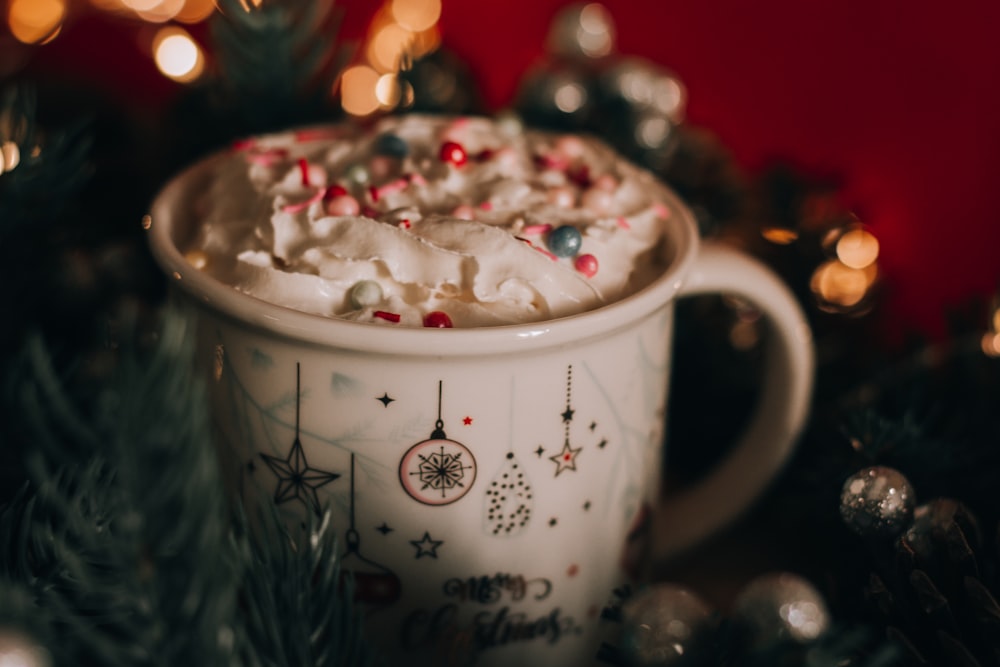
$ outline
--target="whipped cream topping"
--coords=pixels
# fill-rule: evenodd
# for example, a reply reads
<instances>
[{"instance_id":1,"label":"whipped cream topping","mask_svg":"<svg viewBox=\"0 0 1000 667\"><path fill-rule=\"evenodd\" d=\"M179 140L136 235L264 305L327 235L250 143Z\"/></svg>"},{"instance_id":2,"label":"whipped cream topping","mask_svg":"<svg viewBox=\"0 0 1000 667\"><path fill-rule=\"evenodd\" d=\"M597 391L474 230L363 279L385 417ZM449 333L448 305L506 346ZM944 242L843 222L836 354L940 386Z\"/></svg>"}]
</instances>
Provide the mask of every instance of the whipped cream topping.
<instances>
[{"instance_id":1,"label":"whipped cream topping","mask_svg":"<svg viewBox=\"0 0 1000 667\"><path fill-rule=\"evenodd\" d=\"M202 222L186 253L191 263L242 292L273 303L314 314L392 326L492 326L546 320L587 311L618 300L646 286L664 271L663 231L672 200L653 175L634 166L597 139L523 130L517 124L483 118L411 115L387 118L368 128L345 124L263 136L239 142L220 162L196 211Z\"/></svg>"}]
</instances>

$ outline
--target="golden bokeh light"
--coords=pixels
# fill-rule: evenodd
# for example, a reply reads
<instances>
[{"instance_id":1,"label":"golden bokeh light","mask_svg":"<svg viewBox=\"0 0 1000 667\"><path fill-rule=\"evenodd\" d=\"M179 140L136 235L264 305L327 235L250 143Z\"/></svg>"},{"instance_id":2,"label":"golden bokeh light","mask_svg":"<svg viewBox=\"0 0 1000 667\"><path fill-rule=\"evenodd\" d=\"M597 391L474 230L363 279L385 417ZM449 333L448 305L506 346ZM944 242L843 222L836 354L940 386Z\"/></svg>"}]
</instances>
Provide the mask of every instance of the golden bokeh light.
<instances>
[{"instance_id":1,"label":"golden bokeh light","mask_svg":"<svg viewBox=\"0 0 1000 667\"><path fill-rule=\"evenodd\" d=\"M7 141L0 144L0 174L11 171L17 167L20 163L20 150L17 144L12 141Z\"/></svg>"},{"instance_id":2,"label":"golden bokeh light","mask_svg":"<svg viewBox=\"0 0 1000 667\"><path fill-rule=\"evenodd\" d=\"M153 23L164 23L175 18L178 13L184 8L185 0L159 0L153 7L143 10L135 10L139 17L146 21Z\"/></svg>"},{"instance_id":3,"label":"golden bokeh light","mask_svg":"<svg viewBox=\"0 0 1000 667\"><path fill-rule=\"evenodd\" d=\"M400 25L395 23L390 23L380 28L368 44L367 55L369 63L380 72L395 72L399 70L402 57L409 47L414 37L413 33Z\"/></svg>"},{"instance_id":4,"label":"golden bokeh light","mask_svg":"<svg viewBox=\"0 0 1000 667\"><path fill-rule=\"evenodd\" d=\"M772 243L779 245L788 245L797 240L799 235L795 229L776 226L762 228L761 234L764 239Z\"/></svg>"},{"instance_id":5,"label":"golden bokeh light","mask_svg":"<svg viewBox=\"0 0 1000 667\"><path fill-rule=\"evenodd\" d=\"M556 106L559 110L565 113L573 113L579 110L583 106L586 101L586 92L582 86L576 83L569 82L559 86L555 92L553 99Z\"/></svg>"},{"instance_id":6,"label":"golden bokeh light","mask_svg":"<svg viewBox=\"0 0 1000 667\"><path fill-rule=\"evenodd\" d=\"M178 12L174 18L178 21L183 23L192 24L200 23L208 18L214 11L216 7L214 0L186 0L182 9Z\"/></svg>"},{"instance_id":7,"label":"golden bokeh light","mask_svg":"<svg viewBox=\"0 0 1000 667\"><path fill-rule=\"evenodd\" d=\"M163 0L121 0L122 4L127 8L137 13L148 12L154 11L159 5L163 4Z\"/></svg>"},{"instance_id":8,"label":"golden bokeh light","mask_svg":"<svg viewBox=\"0 0 1000 667\"><path fill-rule=\"evenodd\" d=\"M382 107L391 108L396 106L400 101L402 96L402 92L397 75L393 74L385 74L380 76L376 84L375 91L376 97Z\"/></svg>"},{"instance_id":9,"label":"golden bokeh light","mask_svg":"<svg viewBox=\"0 0 1000 667\"><path fill-rule=\"evenodd\" d=\"M850 267L838 260L830 260L819 266L813 274L810 283L810 288L822 303L841 308L850 308L860 303L865 297L877 277L877 269L873 263L863 269Z\"/></svg>"},{"instance_id":10,"label":"golden bokeh light","mask_svg":"<svg viewBox=\"0 0 1000 667\"><path fill-rule=\"evenodd\" d=\"M856 269L862 269L872 264L877 260L879 253L879 243L875 236L861 228L854 228L840 236L836 245L836 253L841 262L847 266Z\"/></svg>"},{"instance_id":11,"label":"golden bokeh light","mask_svg":"<svg viewBox=\"0 0 1000 667\"><path fill-rule=\"evenodd\" d=\"M391 0L391 12L394 19L403 27L413 32L425 31L435 25L441 16L441 0Z\"/></svg>"},{"instance_id":12,"label":"golden bokeh light","mask_svg":"<svg viewBox=\"0 0 1000 667\"><path fill-rule=\"evenodd\" d=\"M345 112L355 116L366 116L378 110L380 106L376 91L380 76L376 70L363 64L347 68L342 75L340 84L341 94L341 103Z\"/></svg>"},{"instance_id":13,"label":"golden bokeh light","mask_svg":"<svg viewBox=\"0 0 1000 667\"><path fill-rule=\"evenodd\" d=\"M981 346L984 353L985 354L990 357L1000 357L1000 333L989 332L985 332L981 340Z\"/></svg>"},{"instance_id":14,"label":"golden bokeh light","mask_svg":"<svg viewBox=\"0 0 1000 667\"><path fill-rule=\"evenodd\" d=\"M204 70L205 61L201 48L187 32L177 27L167 27L160 29L154 40L153 47L154 59L159 70L167 77L179 82L191 82L198 78Z\"/></svg>"},{"instance_id":15,"label":"golden bokeh light","mask_svg":"<svg viewBox=\"0 0 1000 667\"><path fill-rule=\"evenodd\" d=\"M7 22L10 30L14 37L25 44L38 44L47 42L54 38L60 30L67 11L65 0L9 0L7 15Z\"/></svg>"}]
</instances>

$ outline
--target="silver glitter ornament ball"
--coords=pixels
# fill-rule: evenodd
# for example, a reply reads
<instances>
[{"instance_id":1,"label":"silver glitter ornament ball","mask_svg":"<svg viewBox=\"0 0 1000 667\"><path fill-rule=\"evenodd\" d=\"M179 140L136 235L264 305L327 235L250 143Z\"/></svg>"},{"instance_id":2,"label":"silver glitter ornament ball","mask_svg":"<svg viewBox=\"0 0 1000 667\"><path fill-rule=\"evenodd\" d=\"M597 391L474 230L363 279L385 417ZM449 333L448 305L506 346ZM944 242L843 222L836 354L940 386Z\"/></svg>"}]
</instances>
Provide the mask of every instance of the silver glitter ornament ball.
<instances>
[{"instance_id":1,"label":"silver glitter ornament ball","mask_svg":"<svg viewBox=\"0 0 1000 667\"><path fill-rule=\"evenodd\" d=\"M733 605L732 618L746 632L751 645L758 647L789 640L800 643L806 643L818 638L828 629L830 622L826 604L821 594L805 578L789 573L775 573L761 576L750 582L740 593Z\"/></svg>"},{"instance_id":2,"label":"silver glitter ornament ball","mask_svg":"<svg viewBox=\"0 0 1000 667\"><path fill-rule=\"evenodd\" d=\"M907 528L912 519L915 505L915 493L909 481L897 470L882 466L875 466L861 470L847 479L843 485L840 503L840 513L847 526L856 533L864 537L894 537Z\"/></svg>"},{"instance_id":3,"label":"silver glitter ornament ball","mask_svg":"<svg viewBox=\"0 0 1000 667\"><path fill-rule=\"evenodd\" d=\"M654 585L639 593L625 603L622 608L623 633L622 640L622 649L628 665L635 667L664 667L678 663L682 658L686 660L704 644L703 640L714 625L714 615L710 607L695 594L684 587L667 583Z\"/></svg>"}]
</instances>

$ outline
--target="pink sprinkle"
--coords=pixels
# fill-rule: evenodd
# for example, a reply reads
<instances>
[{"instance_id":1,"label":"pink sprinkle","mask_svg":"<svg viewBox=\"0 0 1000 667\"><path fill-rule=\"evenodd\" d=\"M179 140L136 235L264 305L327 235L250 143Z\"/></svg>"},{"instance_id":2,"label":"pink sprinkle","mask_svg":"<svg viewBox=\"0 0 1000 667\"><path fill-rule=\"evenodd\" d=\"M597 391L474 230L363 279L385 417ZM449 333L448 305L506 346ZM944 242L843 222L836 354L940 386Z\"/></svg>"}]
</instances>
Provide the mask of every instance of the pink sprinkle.
<instances>
[{"instance_id":1,"label":"pink sprinkle","mask_svg":"<svg viewBox=\"0 0 1000 667\"><path fill-rule=\"evenodd\" d=\"M451 215L456 218L467 220L473 220L476 216L474 210L471 206L464 204L458 206L453 210Z\"/></svg>"},{"instance_id":2,"label":"pink sprinkle","mask_svg":"<svg viewBox=\"0 0 1000 667\"><path fill-rule=\"evenodd\" d=\"M383 319L390 322L397 323L400 321L401 317L400 315L395 313L384 311L379 310L374 312L373 315L374 317Z\"/></svg>"},{"instance_id":3,"label":"pink sprinkle","mask_svg":"<svg viewBox=\"0 0 1000 667\"><path fill-rule=\"evenodd\" d=\"M309 167L308 163L305 158L299 158L297 162L300 171L301 177L301 182L303 187L308 187L310 184L309 173L308 169Z\"/></svg>"},{"instance_id":4,"label":"pink sprinkle","mask_svg":"<svg viewBox=\"0 0 1000 667\"><path fill-rule=\"evenodd\" d=\"M627 230L631 229L631 225L625 217L618 217L616 221L617 225L621 228Z\"/></svg>"},{"instance_id":5,"label":"pink sprinkle","mask_svg":"<svg viewBox=\"0 0 1000 667\"><path fill-rule=\"evenodd\" d=\"M294 133L294 138L296 142L305 142L317 140L336 138L339 133L335 130L331 128L313 128L311 129L299 130Z\"/></svg>"},{"instance_id":6,"label":"pink sprinkle","mask_svg":"<svg viewBox=\"0 0 1000 667\"><path fill-rule=\"evenodd\" d=\"M305 201L293 204L289 204L282 207L282 210L289 213L298 213L307 209L314 203L323 199L324 191L323 189L319 189L315 194Z\"/></svg>"},{"instance_id":7,"label":"pink sprinkle","mask_svg":"<svg viewBox=\"0 0 1000 667\"><path fill-rule=\"evenodd\" d=\"M534 158L536 165L542 168L560 171L566 170L569 166L569 160L561 156L551 155L536 155Z\"/></svg>"},{"instance_id":8,"label":"pink sprinkle","mask_svg":"<svg viewBox=\"0 0 1000 667\"><path fill-rule=\"evenodd\" d=\"M409 181L403 177L379 187L378 190L379 195L390 194L404 190L409 185Z\"/></svg>"},{"instance_id":9,"label":"pink sprinkle","mask_svg":"<svg viewBox=\"0 0 1000 667\"><path fill-rule=\"evenodd\" d=\"M369 206L364 206L361 211L363 216L374 219L378 217L379 211Z\"/></svg>"},{"instance_id":10,"label":"pink sprinkle","mask_svg":"<svg viewBox=\"0 0 1000 667\"><path fill-rule=\"evenodd\" d=\"M488 201L483 201L479 206L482 210L489 211L493 209L492 203Z\"/></svg>"},{"instance_id":11,"label":"pink sprinkle","mask_svg":"<svg viewBox=\"0 0 1000 667\"><path fill-rule=\"evenodd\" d=\"M593 254L582 254L577 256L574 262L574 266L577 271L589 278L594 276L597 272L598 268L598 260Z\"/></svg>"},{"instance_id":12,"label":"pink sprinkle","mask_svg":"<svg viewBox=\"0 0 1000 667\"><path fill-rule=\"evenodd\" d=\"M374 202L378 202L380 193L378 188L374 186L369 186L368 193L373 203Z\"/></svg>"},{"instance_id":13,"label":"pink sprinkle","mask_svg":"<svg viewBox=\"0 0 1000 667\"><path fill-rule=\"evenodd\" d=\"M522 234L532 234L541 235L551 231L553 225L549 224L536 224L525 226L522 230Z\"/></svg>"},{"instance_id":14,"label":"pink sprinkle","mask_svg":"<svg viewBox=\"0 0 1000 667\"><path fill-rule=\"evenodd\" d=\"M408 182L418 186L422 186L427 184L426 179L419 173L411 173L404 176Z\"/></svg>"},{"instance_id":15,"label":"pink sprinkle","mask_svg":"<svg viewBox=\"0 0 1000 667\"><path fill-rule=\"evenodd\" d=\"M409 219L401 219L397 224L398 227L402 229L410 229L412 225Z\"/></svg>"},{"instance_id":16,"label":"pink sprinkle","mask_svg":"<svg viewBox=\"0 0 1000 667\"><path fill-rule=\"evenodd\" d=\"M546 256L553 261L557 261L558 257L552 253L538 246L532 245L533 248Z\"/></svg>"},{"instance_id":17,"label":"pink sprinkle","mask_svg":"<svg viewBox=\"0 0 1000 667\"><path fill-rule=\"evenodd\" d=\"M657 215L662 219L668 219L670 216L670 211L664 203L658 202L653 205L653 208Z\"/></svg>"}]
</instances>

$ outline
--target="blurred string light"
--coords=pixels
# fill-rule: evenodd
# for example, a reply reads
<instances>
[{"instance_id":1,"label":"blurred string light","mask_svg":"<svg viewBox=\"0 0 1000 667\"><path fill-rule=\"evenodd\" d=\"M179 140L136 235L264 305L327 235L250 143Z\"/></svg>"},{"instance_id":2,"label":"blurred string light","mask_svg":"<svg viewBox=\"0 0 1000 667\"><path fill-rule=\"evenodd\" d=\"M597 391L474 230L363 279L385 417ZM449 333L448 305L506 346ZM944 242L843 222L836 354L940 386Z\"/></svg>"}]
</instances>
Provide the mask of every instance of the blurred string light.
<instances>
[{"instance_id":1,"label":"blurred string light","mask_svg":"<svg viewBox=\"0 0 1000 667\"><path fill-rule=\"evenodd\" d=\"M0 144L0 176L4 173L9 172L16 168L20 163L20 150L17 144L12 141L6 141Z\"/></svg>"},{"instance_id":2,"label":"blurred string light","mask_svg":"<svg viewBox=\"0 0 1000 667\"><path fill-rule=\"evenodd\" d=\"M153 41L153 52L156 65L162 74L173 80L184 83L193 81L201 75L205 66L205 59L201 48L185 30L176 26L168 26L160 29L156 34Z\"/></svg>"},{"instance_id":3,"label":"blurred string light","mask_svg":"<svg viewBox=\"0 0 1000 667\"><path fill-rule=\"evenodd\" d=\"M982 350L987 356L995 358L1000 357L1000 293L994 295L990 307L991 311L989 325L987 331L983 334L981 342Z\"/></svg>"},{"instance_id":4,"label":"blurred string light","mask_svg":"<svg viewBox=\"0 0 1000 667\"><path fill-rule=\"evenodd\" d=\"M880 249L878 239L860 223L854 222L847 226L830 230L823 240L824 247L832 248L834 257L820 265L812 275L810 286L821 309L830 312L859 314L865 311L866 300L879 275L877 261Z\"/></svg>"},{"instance_id":5,"label":"blurred string light","mask_svg":"<svg viewBox=\"0 0 1000 667\"><path fill-rule=\"evenodd\" d=\"M150 23L165 23L169 21L175 21L188 24L196 24L205 20L217 9L214 0L89 0L92 5L101 10L122 15L133 16Z\"/></svg>"},{"instance_id":6,"label":"blurred string light","mask_svg":"<svg viewBox=\"0 0 1000 667\"><path fill-rule=\"evenodd\" d=\"M60 32L67 13L67 8L65 0L10 0L7 4L7 23L11 32L16 39L25 44L44 44L55 38Z\"/></svg>"},{"instance_id":7,"label":"blurred string light","mask_svg":"<svg viewBox=\"0 0 1000 667\"><path fill-rule=\"evenodd\" d=\"M363 61L345 70L338 83L343 110L354 116L366 116L413 102L413 91L409 83L401 81L398 75L400 71L408 68L412 62L436 50L440 44L440 32L438 25L441 13L441 0L389 0L380 8L372 22L363 49Z\"/></svg>"}]
</instances>

